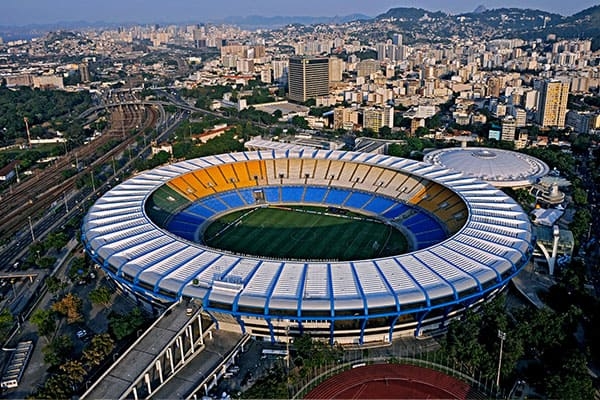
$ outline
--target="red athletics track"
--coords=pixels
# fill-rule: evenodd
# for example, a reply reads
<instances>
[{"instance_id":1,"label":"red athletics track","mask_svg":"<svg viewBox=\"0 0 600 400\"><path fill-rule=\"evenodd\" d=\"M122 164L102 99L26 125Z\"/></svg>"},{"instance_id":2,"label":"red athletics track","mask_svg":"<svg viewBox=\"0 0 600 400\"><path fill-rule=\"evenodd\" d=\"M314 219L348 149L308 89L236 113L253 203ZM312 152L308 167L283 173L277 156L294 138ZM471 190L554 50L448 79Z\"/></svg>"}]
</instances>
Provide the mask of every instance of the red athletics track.
<instances>
[{"instance_id":1,"label":"red athletics track","mask_svg":"<svg viewBox=\"0 0 600 400\"><path fill-rule=\"evenodd\" d=\"M474 393L468 384L447 375L433 370L410 365L388 364L374 364L348 370L327 380L308 393L305 399L453 399L484 398L480 393Z\"/></svg>"}]
</instances>

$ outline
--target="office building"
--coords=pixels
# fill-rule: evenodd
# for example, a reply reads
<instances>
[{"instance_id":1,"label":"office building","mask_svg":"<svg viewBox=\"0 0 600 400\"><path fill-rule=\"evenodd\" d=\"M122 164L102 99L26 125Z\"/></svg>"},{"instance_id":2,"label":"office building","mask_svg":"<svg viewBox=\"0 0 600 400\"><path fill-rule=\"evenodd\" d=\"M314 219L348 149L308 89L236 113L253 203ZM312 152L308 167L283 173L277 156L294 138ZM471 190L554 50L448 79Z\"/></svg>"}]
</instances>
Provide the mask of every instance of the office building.
<instances>
[{"instance_id":1,"label":"office building","mask_svg":"<svg viewBox=\"0 0 600 400\"><path fill-rule=\"evenodd\" d=\"M316 57L292 57L289 61L289 78L288 82L289 86L289 99L293 101L302 102L322 96L327 96L329 93L329 59Z\"/></svg>"}]
</instances>

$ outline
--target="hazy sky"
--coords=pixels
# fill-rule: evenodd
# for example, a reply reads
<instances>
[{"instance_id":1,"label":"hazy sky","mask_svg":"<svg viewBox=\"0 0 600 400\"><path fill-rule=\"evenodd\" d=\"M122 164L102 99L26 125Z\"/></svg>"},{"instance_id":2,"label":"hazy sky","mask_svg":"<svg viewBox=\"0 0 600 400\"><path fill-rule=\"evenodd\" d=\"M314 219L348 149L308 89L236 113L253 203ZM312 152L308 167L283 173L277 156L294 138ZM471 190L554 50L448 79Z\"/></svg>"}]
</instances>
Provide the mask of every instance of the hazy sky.
<instances>
[{"instance_id":1,"label":"hazy sky","mask_svg":"<svg viewBox=\"0 0 600 400\"><path fill-rule=\"evenodd\" d=\"M65 21L143 22L204 22L228 16L261 15L270 16L280 15L293 16L297 15L324 16L345 15L355 13L361 13L372 16L382 13L393 7L419 7L434 11L439 10L454 13L473 11L481 3L488 8L517 7L540 9L565 15L570 15L594 5L600 4L600 0L578 0L574 1L556 0L290 0L143 0L0 0L0 25L23 25L33 23L49 23Z\"/></svg>"}]
</instances>

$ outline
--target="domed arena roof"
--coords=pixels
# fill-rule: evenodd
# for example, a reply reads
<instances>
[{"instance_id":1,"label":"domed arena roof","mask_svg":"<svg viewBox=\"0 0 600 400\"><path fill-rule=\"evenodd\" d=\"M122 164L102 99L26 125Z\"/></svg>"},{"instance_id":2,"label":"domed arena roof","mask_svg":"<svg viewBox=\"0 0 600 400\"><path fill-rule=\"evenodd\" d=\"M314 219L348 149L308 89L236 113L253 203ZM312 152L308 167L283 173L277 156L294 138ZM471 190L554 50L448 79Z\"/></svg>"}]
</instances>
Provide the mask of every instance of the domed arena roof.
<instances>
[{"instance_id":1,"label":"domed arena roof","mask_svg":"<svg viewBox=\"0 0 600 400\"><path fill-rule=\"evenodd\" d=\"M534 183L549 172L549 166L537 158L513 151L489 148L461 147L435 150L425 155L424 161L433 164L462 172L466 175L483 180L497 187L513 187L528 186Z\"/></svg>"}]
</instances>

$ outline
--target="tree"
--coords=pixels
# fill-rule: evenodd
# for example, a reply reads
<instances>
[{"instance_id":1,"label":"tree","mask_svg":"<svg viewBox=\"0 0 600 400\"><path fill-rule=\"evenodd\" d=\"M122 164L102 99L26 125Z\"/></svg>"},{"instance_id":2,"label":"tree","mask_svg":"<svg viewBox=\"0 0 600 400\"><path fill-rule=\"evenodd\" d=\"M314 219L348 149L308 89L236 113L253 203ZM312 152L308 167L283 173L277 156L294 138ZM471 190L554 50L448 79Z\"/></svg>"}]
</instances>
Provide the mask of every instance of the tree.
<instances>
[{"instance_id":1,"label":"tree","mask_svg":"<svg viewBox=\"0 0 600 400\"><path fill-rule=\"evenodd\" d=\"M111 313L108 318L109 320L109 328L117 340L120 340L132 334L145 323L145 319L140 308L136 308L127 314Z\"/></svg>"},{"instance_id":2,"label":"tree","mask_svg":"<svg viewBox=\"0 0 600 400\"><path fill-rule=\"evenodd\" d=\"M65 232L58 232L56 233L50 233L47 237L45 243L45 247L49 249L53 248L57 250L64 248L67 244L69 239Z\"/></svg>"},{"instance_id":3,"label":"tree","mask_svg":"<svg viewBox=\"0 0 600 400\"><path fill-rule=\"evenodd\" d=\"M57 293L62 290L66 287L66 283L55 276L51 275L46 278L45 282L47 287L50 292L54 294Z\"/></svg>"},{"instance_id":4,"label":"tree","mask_svg":"<svg viewBox=\"0 0 600 400\"><path fill-rule=\"evenodd\" d=\"M115 346L114 342L110 335L106 333L98 335L96 335L93 337L89 345L85 348L83 352L82 357L83 362L91 366L95 366L100 365L105 358L112 352Z\"/></svg>"},{"instance_id":5,"label":"tree","mask_svg":"<svg viewBox=\"0 0 600 400\"><path fill-rule=\"evenodd\" d=\"M59 301L53 304L52 307L53 310L66 317L69 324L77 322L82 319L81 310L82 304L82 300L76 295L72 293L69 293Z\"/></svg>"},{"instance_id":6,"label":"tree","mask_svg":"<svg viewBox=\"0 0 600 400\"><path fill-rule=\"evenodd\" d=\"M283 115L282 111L280 109L276 109L272 114L273 117L277 120L281 119Z\"/></svg>"},{"instance_id":7,"label":"tree","mask_svg":"<svg viewBox=\"0 0 600 400\"><path fill-rule=\"evenodd\" d=\"M56 261L56 257L51 257L46 256L39 258L37 261L38 266L43 269L48 269L54 265Z\"/></svg>"},{"instance_id":8,"label":"tree","mask_svg":"<svg viewBox=\"0 0 600 400\"><path fill-rule=\"evenodd\" d=\"M430 118L426 119L426 128L434 130L440 127L442 123L441 122L441 117L439 113L436 113L435 115Z\"/></svg>"},{"instance_id":9,"label":"tree","mask_svg":"<svg viewBox=\"0 0 600 400\"><path fill-rule=\"evenodd\" d=\"M257 380L248 391L244 393L244 398L255 399L278 399L289 398L289 394L287 384L285 371L280 366L276 366L269 374Z\"/></svg>"},{"instance_id":10,"label":"tree","mask_svg":"<svg viewBox=\"0 0 600 400\"><path fill-rule=\"evenodd\" d=\"M79 384L82 383L87 373L82 362L78 360L70 360L60 366L60 369L66 376L71 383Z\"/></svg>"},{"instance_id":11,"label":"tree","mask_svg":"<svg viewBox=\"0 0 600 400\"><path fill-rule=\"evenodd\" d=\"M578 351L572 352L565 352L565 358L561 364L560 373L550 373L546 383L546 393L549 398L578 400L576 399L590 399L595 397L595 391L592 379L588 372L587 362L584 356Z\"/></svg>"},{"instance_id":12,"label":"tree","mask_svg":"<svg viewBox=\"0 0 600 400\"><path fill-rule=\"evenodd\" d=\"M308 129L309 127L308 123L305 118L304 118L300 116L296 115L297 116L293 116L291 122L293 125L298 127L302 129Z\"/></svg>"},{"instance_id":13,"label":"tree","mask_svg":"<svg viewBox=\"0 0 600 400\"><path fill-rule=\"evenodd\" d=\"M308 335L303 335L300 337L295 339L294 346L297 352L297 358L293 363L303 365L304 368L311 368L334 363L341 357L341 350L322 341L314 340Z\"/></svg>"},{"instance_id":14,"label":"tree","mask_svg":"<svg viewBox=\"0 0 600 400\"><path fill-rule=\"evenodd\" d=\"M69 358L73 350L73 341L68 335L62 335L55 338L47 345L43 347L42 352L44 355L44 362L51 366L58 366L62 364L65 360Z\"/></svg>"},{"instance_id":15,"label":"tree","mask_svg":"<svg viewBox=\"0 0 600 400\"><path fill-rule=\"evenodd\" d=\"M111 301L112 293L106 286L101 286L97 288L90 291L89 296L90 301L95 304L100 304L109 305Z\"/></svg>"},{"instance_id":16,"label":"tree","mask_svg":"<svg viewBox=\"0 0 600 400\"><path fill-rule=\"evenodd\" d=\"M588 204L587 192L583 189L579 187L575 187L572 194L573 200L577 206L584 206Z\"/></svg>"},{"instance_id":17,"label":"tree","mask_svg":"<svg viewBox=\"0 0 600 400\"><path fill-rule=\"evenodd\" d=\"M72 259L68 274L70 279L74 280L76 279L81 275L86 273L87 269L87 263L85 257L76 257Z\"/></svg>"},{"instance_id":18,"label":"tree","mask_svg":"<svg viewBox=\"0 0 600 400\"><path fill-rule=\"evenodd\" d=\"M13 325L14 321L14 317L13 316L10 312L8 308L5 308L0 311L0 331L3 331L9 328Z\"/></svg>"},{"instance_id":19,"label":"tree","mask_svg":"<svg viewBox=\"0 0 600 400\"><path fill-rule=\"evenodd\" d=\"M0 338L6 339L11 329L14 325L14 318L8 308L3 308L0 312Z\"/></svg>"},{"instance_id":20,"label":"tree","mask_svg":"<svg viewBox=\"0 0 600 400\"><path fill-rule=\"evenodd\" d=\"M34 398L45 399L66 399L71 397L72 390L67 379L62 375L54 375L47 379L42 388L35 394Z\"/></svg>"},{"instance_id":21,"label":"tree","mask_svg":"<svg viewBox=\"0 0 600 400\"><path fill-rule=\"evenodd\" d=\"M450 360L454 360L461 370L464 370L471 374L478 372L484 377L495 378L500 344L497 335L498 329L507 333L507 339L504 343L505 353L503 353L502 375L507 376L514 368L517 361L522 355L522 347L519 343L518 337L509 329L507 317L504 311L505 304L503 296L483 305L481 311L475 312L468 310L459 321L455 320L450 323L446 337L443 343L442 351Z\"/></svg>"},{"instance_id":22,"label":"tree","mask_svg":"<svg viewBox=\"0 0 600 400\"><path fill-rule=\"evenodd\" d=\"M378 133L379 135L379 137L387 139L391 137L392 132L391 128L387 126L384 126L380 128Z\"/></svg>"},{"instance_id":23,"label":"tree","mask_svg":"<svg viewBox=\"0 0 600 400\"><path fill-rule=\"evenodd\" d=\"M589 230L592 218L591 214L589 210L585 208L579 208L575 213L572 221L569 226L569 228L572 232L574 236L576 243L580 243L586 240L586 236Z\"/></svg>"},{"instance_id":24,"label":"tree","mask_svg":"<svg viewBox=\"0 0 600 400\"><path fill-rule=\"evenodd\" d=\"M524 189L517 189L515 192L515 196L517 201L526 209L530 209L531 207L535 202L535 196L531 194L528 190Z\"/></svg>"},{"instance_id":25,"label":"tree","mask_svg":"<svg viewBox=\"0 0 600 400\"><path fill-rule=\"evenodd\" d=\"M37 328L40 335L48 337L56 328L56 323L55 314L53 310L46 310L38 309L31 316L30 320Z\"/></svg>"}]
</instances>

